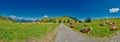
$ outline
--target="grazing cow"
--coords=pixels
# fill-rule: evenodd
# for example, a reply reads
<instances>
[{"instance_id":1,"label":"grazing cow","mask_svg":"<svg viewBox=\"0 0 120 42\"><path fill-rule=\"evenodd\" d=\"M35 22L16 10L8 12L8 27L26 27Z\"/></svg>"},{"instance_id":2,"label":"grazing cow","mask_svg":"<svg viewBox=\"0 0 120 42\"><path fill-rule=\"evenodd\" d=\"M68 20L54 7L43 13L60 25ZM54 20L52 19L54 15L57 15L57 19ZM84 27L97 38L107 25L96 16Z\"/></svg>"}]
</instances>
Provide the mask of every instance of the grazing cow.
<instances>
[{"instance_id":1,"label":"grazing cow","mask_svg":"<svg viewBox=\"0 0 120 42\"><path fill-rule=\"evenodd\" d=\"M100 26L105 26L107 24L105 23L99 23Z\"/></svg>"},{"instance_id":2,"label":"grazing cow","mask_svg":"<svg viewBox=\"0 0 120 42\"><path fill-rule=\"evenodd\" d=\"M20 23L23 24L27 24L25 23Z\"/></svg>"},{"instance_id":3,"label":"grazing cow","mask_svg":"<svg viewBox=\"0 0 120 42\"><path fill-rule=\"evenodd\" d=\"M87 33L93 29L91 28L84 28L80 30L80 32L85 33Z\"/></svg>"},{"instance_id":4,"label":"grazing cow","mask_svg":"<svg viewBox=\"0 0 120 42\"><path fill-rule=\"evenodd\" d=\"M39 22L32 22L32 24L42 24Z\"/></svg>"},{"instance_id":5,"label":"grazing cow","mask_svg":"<svg viewBox=\"0 0 120 42\"><path fill-rule=\"evenodd\" d=\"M75 25L71 25L71 28L76 28L76 26Z\"/></svg>"},{"instance_id":6,"label":"grazing cow","mask_svg":"<svg viewBox=\"0 0 120 42\"><path fill-rule=\"evenodd\" d=\"M114 25L110 28L110 31L115 30L117 30L118 27Z\"/></svg>"},{"instance_id":7,"label":"grazing cow","mask_svg":"<svg viewBox=\"0 0 120 42\"><path fill-rule=\"evenodd\" d=\"M72 23L70 23L70 27L72 28L76 28L76 25Z\"/></svg>"},{"instance_id":8,"label":"grazing cow","mask_svg":"<svg viewBox=\"0 0 120 42\"><path fill-rule=\"evenodd\" d=\"M114 25L116 23L114 22L109 22L109 25Z\"/></svg>"}]
</instances>

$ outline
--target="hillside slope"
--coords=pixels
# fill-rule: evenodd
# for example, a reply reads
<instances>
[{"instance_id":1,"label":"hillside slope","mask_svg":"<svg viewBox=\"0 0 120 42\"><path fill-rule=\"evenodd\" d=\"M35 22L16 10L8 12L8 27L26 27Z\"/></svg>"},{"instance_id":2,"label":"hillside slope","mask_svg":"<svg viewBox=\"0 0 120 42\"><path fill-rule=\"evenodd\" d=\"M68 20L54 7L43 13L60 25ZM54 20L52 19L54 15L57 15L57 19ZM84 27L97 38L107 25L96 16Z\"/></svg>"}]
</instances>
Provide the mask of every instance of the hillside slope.
<instances>
[{"instance_id":1,"label":"hillside slope","mask_svg":"<svg viewBox=\"0 0 120 42\"><path fill-rule=\"evenodd\" d=\"M43 22L47 22L58 23L78 23L79 21L75 18L67 16L62 16L60 17L51 18L45 17L47 18L43 18L39 21Z\"/></svg>"}]
</instances>

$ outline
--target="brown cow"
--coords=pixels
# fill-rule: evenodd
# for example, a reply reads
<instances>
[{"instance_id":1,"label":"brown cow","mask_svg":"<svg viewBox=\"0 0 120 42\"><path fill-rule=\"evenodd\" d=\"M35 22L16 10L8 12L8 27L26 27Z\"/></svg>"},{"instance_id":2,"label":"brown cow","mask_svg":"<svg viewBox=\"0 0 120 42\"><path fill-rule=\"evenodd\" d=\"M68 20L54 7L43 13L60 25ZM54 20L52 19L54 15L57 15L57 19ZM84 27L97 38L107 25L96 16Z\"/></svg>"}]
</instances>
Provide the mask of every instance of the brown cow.
<instances>
[{"instance_id":1,"label":"brown cow","mask_svg":"<svg viewBox=\"0 0 120 42\"><path fill-rule=\"evenodd\" d=\"M25 23L20 23L23 24L27 24Z\"/></svg>"},{"instance_id":2,"label":"brown cow","mask_svg":"<svg viewBox=\"0 0 120 42\"><path fill-rule=\"evenodd\" d=\"M76 26L75 25L71 25L71 28L76 28Z\"/></svg>"},{"instance_id":3,"label":"brown cow","mask_svg":"<svg viewBox=\"0 0 120 42\"><path fill-rule=\"evenodd\" d=\"M116 23L114 22L109 22L109 25L114 25Z\"/></svg>"},{"instance_id":4,"label":"brown cow","mask_svg":"<svg viewBox=\"0 0 120 42\"><path fill-rule=\"evenodd\" d=\"M115 30L117 30L118 27L114 25L110 28L110 31Z\"/></svg>"},{"instance_id":5,"label":"brown cow","mask_svg":"<svg viewBox=\"0 0 120 42\"><path fill-rule=\"evenodd\" d=\"M99 23L100 26L105 26L107 24L105 23Z\"/></svg>"},{"instance_id":6,"label":"brown cow","mask_svg":"<svg viewBox=\"0 0 120 42\"><path fill-rule=\"evenodd\" d=\"M76 24L70 23L70 27L72 28L76 28L78 26L74 25Z\"/></svg>"},{"instance_id":7,"label":"brown cow","mask_svg":"<svg viewBox=\"0 0 120 42\"><path fill-rule=\"evenodd\" d=\"M93 29L91 28L84 28L80 30L80 32L85 33L87 33Z\"/></svg>"}]
</instances>

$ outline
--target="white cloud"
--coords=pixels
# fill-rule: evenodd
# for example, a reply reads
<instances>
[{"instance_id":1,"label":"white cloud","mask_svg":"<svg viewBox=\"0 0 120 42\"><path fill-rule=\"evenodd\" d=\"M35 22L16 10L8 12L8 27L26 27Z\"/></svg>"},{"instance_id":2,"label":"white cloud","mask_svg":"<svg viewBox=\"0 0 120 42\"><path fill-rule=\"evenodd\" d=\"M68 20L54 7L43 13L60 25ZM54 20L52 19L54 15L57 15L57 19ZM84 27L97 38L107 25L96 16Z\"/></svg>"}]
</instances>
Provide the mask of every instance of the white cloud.
<instances>
[{"instance_id":1,"label":"white cloud","mask_svg":"<svg viewBox=\"0 0 120 42\"><path fill-rule=\"evenodd\" d=\"M16 18L16 16L14 15L10 15L10 17L12 17Z\"/></svg>"},{"instance_id":2,"label":"white cloud","mask_svg":"<svg viewBox=\"0 0 120 42\"><path fill-rule=\"evenodd\" d=\"M16 18L16 16L14 15L10 15L10 18L15 20Z\"/></svg>"},{"instance_id":3,"label":"white cloud","mask_svg":"<svg viewBox=\"0 0 120 42\"><path fill-rule=\"evenodd\" d=\"M49 17L46 15L44 15L44 17Z\"/></svg>"},{"instance_id":4,"label":"white cloud","mask_svg":"<svg viewBox=\"0 0 120 42\"><path fill-rule=\"evenodd\" d=\"M120 9L118 8L112 8L108 10L110 11L108 12L113 13L118 13Z\"/></svg>"}]
</instances>

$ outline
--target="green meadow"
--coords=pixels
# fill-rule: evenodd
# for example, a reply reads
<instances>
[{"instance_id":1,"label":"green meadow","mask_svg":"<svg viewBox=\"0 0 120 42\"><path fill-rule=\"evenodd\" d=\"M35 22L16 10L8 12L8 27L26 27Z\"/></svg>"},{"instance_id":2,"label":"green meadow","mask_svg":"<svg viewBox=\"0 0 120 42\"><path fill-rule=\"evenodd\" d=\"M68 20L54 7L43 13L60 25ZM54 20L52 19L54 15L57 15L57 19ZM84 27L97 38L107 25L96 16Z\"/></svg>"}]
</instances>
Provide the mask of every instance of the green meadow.
<instances>
[{"instance_id":1,"label":"green meadow","mask_svg":"<svg viewBox=\"0 0 120 42\"><path fill-rule=\"evenodd\" d=\"M22 41L30 38L41 38L39 39L44 38L45 35L49 32L53 31L59 24L23 24L15 22L11 22L10 20L2 18L0 18L0 41L7 42L14 42L18 41L19 42L24 42Z\"/></svg>"}]
</instances>

